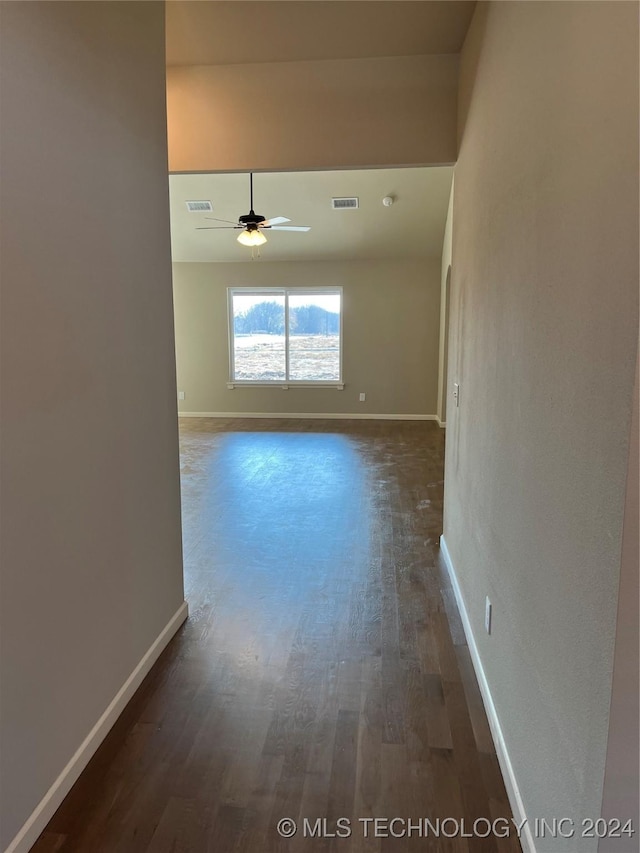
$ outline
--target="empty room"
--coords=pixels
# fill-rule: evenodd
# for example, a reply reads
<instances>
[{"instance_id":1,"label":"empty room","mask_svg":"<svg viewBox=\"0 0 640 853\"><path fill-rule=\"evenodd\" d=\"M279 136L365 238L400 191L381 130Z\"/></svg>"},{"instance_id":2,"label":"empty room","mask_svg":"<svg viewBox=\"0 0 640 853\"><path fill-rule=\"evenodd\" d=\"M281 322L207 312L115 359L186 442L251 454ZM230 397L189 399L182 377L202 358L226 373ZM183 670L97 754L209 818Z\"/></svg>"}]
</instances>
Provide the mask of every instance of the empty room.
<instances>
[{"instance_id":1,"label":"empty room","mask_svg":"<svg viewBox=\"0 0 640 853\"><path fill-rule=\"evenodd\" d=\"M307 851L465 853L637 853L638 841L638 257L638 2L472 2L448 0L219 0L2 2L0 6L1 489L0 848L4 853L251 853Z\"/></svg>"}]
</instances>

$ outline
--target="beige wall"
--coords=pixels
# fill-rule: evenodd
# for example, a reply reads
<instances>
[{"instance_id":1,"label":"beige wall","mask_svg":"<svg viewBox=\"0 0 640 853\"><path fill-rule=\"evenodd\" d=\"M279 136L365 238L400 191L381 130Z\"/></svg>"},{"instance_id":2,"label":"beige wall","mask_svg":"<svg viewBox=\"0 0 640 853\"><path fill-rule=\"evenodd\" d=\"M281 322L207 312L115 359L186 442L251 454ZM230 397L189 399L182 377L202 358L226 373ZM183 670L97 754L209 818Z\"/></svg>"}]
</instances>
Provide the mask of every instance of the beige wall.
<instances>
[{"instance_id":1,"label":"beige wall","mask_svg":"<svg viewBox=\"0 0 640 853\"><path fill-rule=\"evenodd\" d=\"M596 818L600 814L608 728L632 391L637 347L638 293L638 3L495 3L479 4L461 58L460 151L455 173L452 318L449 381L461 382L461 406L448 412L444 529L528 817ZM598 844L577 835L573 839L537 840L537 851L592 851ZM485 595L493 602L493 631L489 637L483 627Z\"/></svg>"},{"instance_id":2,"label":"beige wall","mask_svg":"<svg viewBox=\"0 0 640 853\"><path fill-rule=\"evenodd\" d=\"M447 402L449 393L448 380L448 352L451 285L450 281L452 258L453 217L453 204L454 184L452 183L447 214L441 262L440 332L437 415L442 426L446 423Z\"/></svg>"},{"instance_id":3,"label":"beige wall","mask_svg":"<svg viewBox=\"0 0 640 853\"><path fill-rule=\"evenodd\" d=\"M165 122L163 5L159 3L5 3L0 6L2 73L1 108L2 457L1 746L2 756L0 849L5 850L183 600Z\"/></svg>"},{"instance_id":4,"label":"beige wall","mask_svg":"<svg viewBox=\"0 0 640 853\"><path fill-rule=\"evenodd\" d=\"M187 396L179 405L182 412L208 412L434 414L437 392L439 304L439 259L429 261L383 262L318 262L184 263L174 264L174 289L178 386ZM333 388L278 389L249 387L227 390L229 377L227 295L228 286L343 286L343 365L344 391ZM357 401L360 391L367 394L365 403Z\"/></svg>"},{"instance_id":5,"label":"beige wall","mask_svg":"<svg viewBox=\"0 0 640 853\"><path fill-rule=\"evenodd\" d=\"M170 171L204 171L283 170L377 166L451 164L456 159L456 94L458 67L458 55L439 55L218 66L173 67L168 69L167 91Z\"/></svg>"}]
</instances>

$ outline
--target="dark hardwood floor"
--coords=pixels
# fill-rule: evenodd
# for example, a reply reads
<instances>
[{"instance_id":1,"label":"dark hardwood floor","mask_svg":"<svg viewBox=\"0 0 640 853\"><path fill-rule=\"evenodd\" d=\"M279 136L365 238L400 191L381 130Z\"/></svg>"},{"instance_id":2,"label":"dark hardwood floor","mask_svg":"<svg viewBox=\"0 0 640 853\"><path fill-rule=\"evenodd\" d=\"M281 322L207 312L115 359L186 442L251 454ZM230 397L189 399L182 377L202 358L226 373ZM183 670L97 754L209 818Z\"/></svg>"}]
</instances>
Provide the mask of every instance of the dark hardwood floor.
<instances>
[{"instance_id":1,"label":"dark hardwood floor","mask_svg":"<svg viewBox=\"0 0 640 853\"><path fill-rule=\"evenodd\" d=\"M408 850L448 853L514 853L521 850L513 832L511 837L434 837L398 821L392 828L398 837L383 837L384 823L376 827L366 818L436 819L455 818L468 834L476 818L510 818L511 814L453 595L439 564L437 543L441 529L444 433L431 422L238 420L182 419L181 434L185 581L191 616L135 696L36 844L35 853L266 853L276 851L403 853ZM304 819L327 818L327 836L340 817L351 819L351 837L303 837ZM280 838L275 827L284 816L298 820L299 830L291 839Z\"/></svg>"}]
</instances>

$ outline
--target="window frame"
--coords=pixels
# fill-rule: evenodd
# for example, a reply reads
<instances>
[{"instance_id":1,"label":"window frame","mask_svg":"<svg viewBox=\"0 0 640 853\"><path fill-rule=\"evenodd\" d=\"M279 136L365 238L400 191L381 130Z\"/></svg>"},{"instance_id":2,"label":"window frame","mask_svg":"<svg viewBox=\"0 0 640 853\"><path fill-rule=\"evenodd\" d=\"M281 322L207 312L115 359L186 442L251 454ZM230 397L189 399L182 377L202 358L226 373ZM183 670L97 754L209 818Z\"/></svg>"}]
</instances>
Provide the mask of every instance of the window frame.
<instances>
[{"instance_id":1,"label":"window frame","mask_svg":"<svg viewBox=\"0 0 640 853\"><path fill-rule=\"evenodd\" d=\"M290 387L328 387L343 390L343 286L293 287L258 287L240 286L242 287L227 287L227 307L229 362L229 380L226 386L231 389L237 386L278 387L286 389ZM270 293L284 296L285 360L285 376L289 376L289 294L296 295L302 294L317 295L339 294L340 298L339 339L339 378L335 380L294 380L285 378L284 380L255 380L235 379L235 349L234 345L235 335L233 311L233 295L238 294L262 296Z\"/></svg>"}]
</instances>

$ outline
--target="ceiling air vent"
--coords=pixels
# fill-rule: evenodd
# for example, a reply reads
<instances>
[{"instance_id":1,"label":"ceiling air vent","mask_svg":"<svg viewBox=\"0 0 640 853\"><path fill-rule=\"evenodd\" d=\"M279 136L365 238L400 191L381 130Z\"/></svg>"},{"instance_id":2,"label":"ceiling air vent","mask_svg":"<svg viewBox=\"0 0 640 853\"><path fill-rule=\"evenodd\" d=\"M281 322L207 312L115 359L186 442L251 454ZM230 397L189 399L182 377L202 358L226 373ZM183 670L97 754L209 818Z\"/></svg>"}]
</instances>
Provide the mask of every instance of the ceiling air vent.
<instances>
[{"instance_id":1,"label":"ceiling air vent","mask_svg":"<svg viewBox=\"0 0 640 853\"><path fill-rule=\"evenodd\" d=\"M332 209L355 209L359 207L359 199L356 197L345 197L341 198L332 198Z\"/></svg>"},{"instance_id":2,"label":"ceiling air vent","mask_svg":"<svg viewBox=\"0 0 640 853\"><path fill-rule=\"evenodd\" d=\"M213 207L211 201L207 200L193 200L191 201L187 200L186 205L189 212L201 213L206 212L213 212Z\"/></svg>"}]
</instances>

